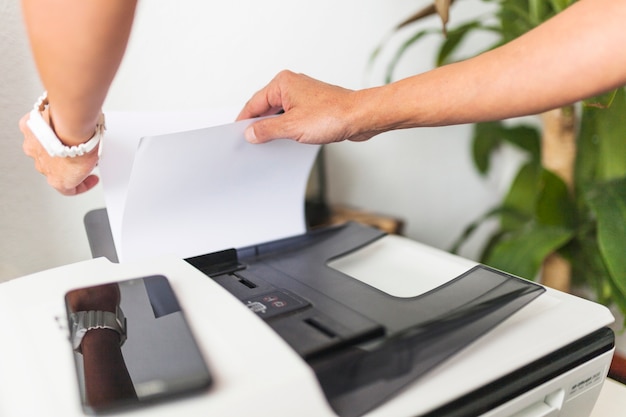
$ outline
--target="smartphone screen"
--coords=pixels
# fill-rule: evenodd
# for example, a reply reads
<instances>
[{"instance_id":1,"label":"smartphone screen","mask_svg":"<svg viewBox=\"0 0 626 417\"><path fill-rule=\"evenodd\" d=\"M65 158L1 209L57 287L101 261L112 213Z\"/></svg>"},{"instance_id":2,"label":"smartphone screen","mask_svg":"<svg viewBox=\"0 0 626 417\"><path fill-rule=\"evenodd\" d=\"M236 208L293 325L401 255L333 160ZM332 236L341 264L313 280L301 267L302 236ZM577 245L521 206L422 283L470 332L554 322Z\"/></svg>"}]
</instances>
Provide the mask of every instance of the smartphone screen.
<instances>
[{"instance_id":1,"label":"smartphone screen","mask_svg":"<svg viewBox=\"0 0 626 417\"><path fill-rule=\"evenodd\" d=\"M79 311L110 311L124 323L124 336L110 328L88 330L81 339L73 338L74 355L83 409L90 413L109 412L124 408L147 404L177 396L205 391L212 381L209 371L187 323L178 301L166 277L157 275L101 285L76 289L67 293L65 299L70 330L78 323ZM76 340L80 340L80 344L76 345Z\"/></svg>"}]
</instances>

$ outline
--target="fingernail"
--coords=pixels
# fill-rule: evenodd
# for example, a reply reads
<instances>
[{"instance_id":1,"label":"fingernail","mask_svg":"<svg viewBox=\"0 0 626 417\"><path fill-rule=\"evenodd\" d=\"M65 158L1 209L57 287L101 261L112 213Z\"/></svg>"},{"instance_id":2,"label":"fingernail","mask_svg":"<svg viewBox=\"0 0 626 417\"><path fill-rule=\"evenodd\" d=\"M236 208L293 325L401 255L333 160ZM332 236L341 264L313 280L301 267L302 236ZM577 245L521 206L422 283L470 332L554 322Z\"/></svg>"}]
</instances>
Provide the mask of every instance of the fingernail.
<instances>
[{"instance_id":1,"label":"fingernail","mask_svg":"<svg viewBox=\"0 0 626 417\"><path fill-rule=\"evenodd\" d=\"M254 131L253 126L250 126L245 130L244 135L247 141L251 143L257 143L257 140L256 135Z\"/></svg>"}]
</instances>

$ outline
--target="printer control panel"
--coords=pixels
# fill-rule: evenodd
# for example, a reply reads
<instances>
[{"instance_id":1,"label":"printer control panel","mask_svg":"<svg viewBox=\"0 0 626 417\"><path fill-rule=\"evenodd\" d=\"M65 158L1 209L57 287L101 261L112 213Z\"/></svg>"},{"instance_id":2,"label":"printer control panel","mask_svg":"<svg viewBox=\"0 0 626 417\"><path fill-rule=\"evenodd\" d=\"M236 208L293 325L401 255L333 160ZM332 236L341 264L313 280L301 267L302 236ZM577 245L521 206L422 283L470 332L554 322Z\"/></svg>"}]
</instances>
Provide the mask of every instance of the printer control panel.
<instances>
[{"instance_id":1,"label":"printer control panel","mask_svg":"<svg viewBox=\"0 0 626 417\"><path fill-rule=\"evenodd\" d=\"M210 277L236 297L253 312L265 321L300 355L307 360L317 358L349 346L374 340L385 335L385 327L324 293L323 289L315 288L300 281L292 274L288 274L277 265L274 257L260 256L256 253L250 257L245 251L228 250L187 259L187 261Z\"/></svg>"},{"instance_id":2,"label":"printer control panel","mask_svg":"<svg viewBox=\"0 0 626 417\"><path fill-rule=\"evenodd\" d=\"M271 292L255 296L248 299L242 300L247 307L265 320L278 316L296 311L310 306L310 303L296 296L285 291L276 290Z\"/></svg>"},{"instance_id":3,"label":"printer control panel","mask_svg":"<svg viewBox=\"0 0 626 417\"><path fill-rule=\"evenodd\" d=\"M246 269L211 277L240 300L252 311L264 320L304 358L309 359L334 351L348 345L360 343L384 335L384 328L366 317L352 310L319 292L305 287L297 289L298 283L292 280L281 282L281 272L266 269L265 264L249 265Z\"/></svg>"}]
</instances>

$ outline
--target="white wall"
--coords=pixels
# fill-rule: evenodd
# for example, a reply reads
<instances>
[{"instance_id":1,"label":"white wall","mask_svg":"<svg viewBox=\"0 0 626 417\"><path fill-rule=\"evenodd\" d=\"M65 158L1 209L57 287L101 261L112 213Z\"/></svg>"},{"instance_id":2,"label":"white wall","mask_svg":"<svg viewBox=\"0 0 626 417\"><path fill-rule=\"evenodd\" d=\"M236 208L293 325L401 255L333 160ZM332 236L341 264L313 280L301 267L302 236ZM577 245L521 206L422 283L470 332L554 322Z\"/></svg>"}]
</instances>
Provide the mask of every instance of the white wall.
<instances>
[{"instance_id":1,"label":"white wall","mask_svg":"<svg viewBox=\"0 0 626 417\"><path fill-rule=\"evenodd\" d=\"M313 2L236 0L223 2L149 0L141 2L128 51L105 105L105 110L152 110L239 107L277 72L286 67L351 89L382 83L380 65L366 81L365 70L370 53L391 27L426 2L410 0L320 0ZM446 128L413 130L385 134L367 143L342 143L328 147L329 198L333 201L405 218L408 236L438 247L446 248L465 224L494 203L506 180L504 165L487 180L477 177L469 159L469 129L466 125ZM84 196L67 198L56 194L35 171L30 160L23 155L17 121L30 107L41 90L30 55L22 26L18 1L0 0L0 193L0 281L90 257L82 222L85 211L103 206L102 190L98 188ZM403 63L400 77L432 67L434 40L412 52ZM482 2L467 0L453 17L457 18L481 11Z\"/></svg>"}]
</instances>

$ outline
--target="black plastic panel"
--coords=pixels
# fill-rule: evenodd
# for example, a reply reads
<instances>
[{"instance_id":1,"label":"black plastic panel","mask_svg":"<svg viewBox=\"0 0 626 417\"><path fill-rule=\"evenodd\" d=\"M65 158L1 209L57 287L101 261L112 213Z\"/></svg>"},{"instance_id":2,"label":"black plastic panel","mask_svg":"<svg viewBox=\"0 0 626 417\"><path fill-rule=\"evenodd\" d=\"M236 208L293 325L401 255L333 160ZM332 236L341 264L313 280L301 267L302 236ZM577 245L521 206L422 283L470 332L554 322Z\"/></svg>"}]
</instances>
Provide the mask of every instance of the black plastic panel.
<instances>
[{"instance_id":1,"label":"black plastic panel","mask_svg":"<svg viewBox=\"0 0 626 417\"><path fill-rule=\"evenodd\" d=\"M299 236L237 250L237 263L244 268L222 274L214 272L213 278L257 313L312 366L333 409L343 417L359 416L390 398L401 389L474 341L545 291L542 286L481 265L431 291L413 298L394 297L327 266L329 261L365 246L384 236L381 231L354 223L349 223L343 226L325 229ZM274 309L260 307L266 295L282 293L293 295L298 301L293 308L285 308L282 315Z\"/></svg>"}]
</instances>

